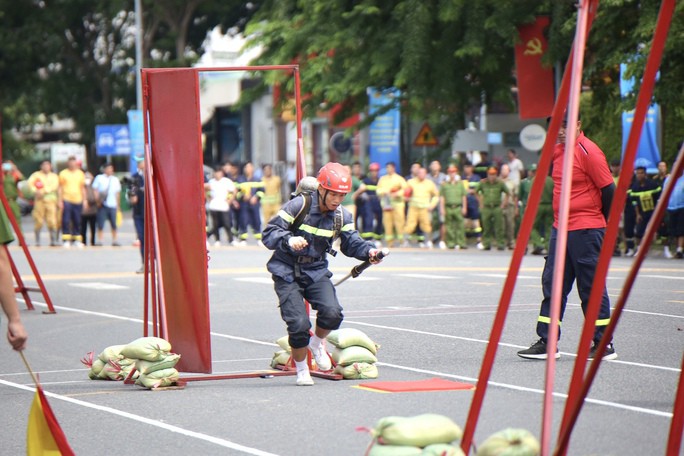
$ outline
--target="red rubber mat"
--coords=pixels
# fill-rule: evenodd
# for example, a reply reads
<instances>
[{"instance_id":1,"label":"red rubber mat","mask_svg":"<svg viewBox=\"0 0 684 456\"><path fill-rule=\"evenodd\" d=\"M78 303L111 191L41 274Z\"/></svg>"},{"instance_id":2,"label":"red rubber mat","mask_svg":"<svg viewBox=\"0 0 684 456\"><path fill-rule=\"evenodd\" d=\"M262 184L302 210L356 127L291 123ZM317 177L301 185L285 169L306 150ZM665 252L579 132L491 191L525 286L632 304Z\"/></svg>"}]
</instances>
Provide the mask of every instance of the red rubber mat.
<instances>
[{"instance_id":1,"label":"red rubber mat","mask_svg":"<svg viewBox=\"0 0 684 456\"><path fill-rule=\"evenodd\" d=\"M438 378L413 381L392 381L376 382L359 384L358 387L373 390L392 393L405 392L420 392L437 391L460 390L470 390L476 387L472 384L459 382Z\"/></svg>"}]
</instances>

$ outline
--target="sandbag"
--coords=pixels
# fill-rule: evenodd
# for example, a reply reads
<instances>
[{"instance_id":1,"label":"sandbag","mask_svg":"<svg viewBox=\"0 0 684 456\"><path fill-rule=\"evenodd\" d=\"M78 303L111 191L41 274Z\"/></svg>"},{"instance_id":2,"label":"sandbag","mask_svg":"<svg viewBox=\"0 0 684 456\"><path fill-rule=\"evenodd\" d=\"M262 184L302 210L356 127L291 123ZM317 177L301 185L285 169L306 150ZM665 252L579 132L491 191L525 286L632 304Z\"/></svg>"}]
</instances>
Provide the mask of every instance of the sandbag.
<instances>
[{"instance_id":1,"label":"sandbag","mask_svg":"<svg viewBox=\"0 0 684 456\"><path fill-rule=\"evenodd\" d=\"M113 345L106 348L98 355L98 359L100 359L103 363L107 363L111 359L118 360L124 356L120 354L125 345Z\"/></svg>"},{"instance_id":2,"label":"sandbag","mask_svg":"<svg viewBox=\"0 0 684 456\"><path fill-rule=\"evenodd\" d=\"M450 443L461 438L462 434L462 429L446 416L435 414L425 414L412 417L403 417L391 416L379 420L372 432L373 436L380 442L387 445L399 445L425 447L432 444L443 443Z\"/></svg>"},{"instance_id":3,"label":"sandbag","mask_svg":"<svg viewBox=\"0 0 684 456\"><path fill-rule=\"evenodd\" d=\"M378 347L366 334L359 330L354 328L342 328L331 332L326 339L334 346L342 349L353 346L360 346L366 348L374 355L376 355Z\"/></svg>"},{"instance_id":4,"label":"sandbag","mask_svg":"<svg viewBox=\"0 0 684 456\"><path fill-rule=\"evenodd\" d=\"M281 350L274 353L271 363L271 368L275 368L279 365L287 365L290 359L290 353L285 350Z\"/></svg>"},{"instance_id":5,"label":"sandbag","mask_svg":"<svg viewBox=\"0 0 684 456\"><path fill-rule=\"evenodd\" d=\"M535 436L525 429L507 428L488 437L477 449L476 456L537 456L540 452L540 445Z\"/></svg>"},{"instance_id":6,"label":"sandbag","mask_svg":"<svg viewBox=\"0 0 684 456\"><path fill-rule=\"evenodd\" d=\"M406 446L388 445L383 445L375 443L370 449L366 456L422 456L422 449L419 447Z\"/></svg>"},{"instance_id":7,"label":"sandbag","mask_svg":"<svg viewBox=\"0 0 684 456\"><path fill-rule=\"evenodd\" d=\"M355 363L366 363L373 364L377 362L377 359L373 353L366 348L359 346L352 346L342 349L335 347L333 349L331 355L336 364L346 366Z\"/></svg>"},{"instance_id":8,"label":"sandbag","mask_svg":"<svg viewBox=\"0 0 684 456\"><path fill-rule=\"evenodd\" d=\"M111 360L105 365L100 374L100 378L106 378L110 380L119 381L123 381L130 373L134 366L133 362L126 364L122 364L118 361L125 361L125 359L117 361L115 360Z\"/></svg>"},{"instance_id":9,"label":"sandbag","mask_svg":"<svg viewBox=\"0 0 684 456\"><path fill-rule=\"evenodd\" d=\"M365 363L354 363L347 366L338 365L334 370L334 373L342 375L344 379L374 379L378 378L378 369L375 364Z\"/></svg>"},{"instance_id":10,"label":"sandbag","mask_svg":"<svg viewBox=\"0 0 684 456\"><path fill-rule=\"evenodd\" d=\"M453 445L445 444L434 444L426 447L422 450L421 456L466 456L461 448Z\"/></svg>"},{"instance_id":11,"label":"sandbag","mask_svg":"<svg viewBox=\"0 0 684 456\"><path fill-rule=\"evenodd\" d=\"M147 388L166 387L175 384L179 378L179 372L174 368L159 370L146 375L140 375L136 381L136 384Z\"/></svg>"},{"instance_id":12,"label":"sandbag","mask_svg":"<svg viewBox=\"0 0 684 456\"><path fill-rule=\"evenodd\" d=\"M105 366L105 363L103 362L98 358L97 358L93 360L92 364L88 373L88 377L93 380L101 378L99 376L101 372Z\"/></svg>"},{"instance_id":13,"label":"sandbag","mask_svg":"<svg viewBox=\"0 0 684 456\"><path fill-rule=\"evenodd\" d=\"M161 361L167 356L171 350L171 344L167 341L161 338L155 337L143 337L133 341L125 346L121 351L122 355L127 358L138 359L149 361Z\"/></svg>"},{"instance_id":14,"label":"sandbag","mask_svg":"<svg viewBox=\"0 0 684 456\"><path fill-rule=\"evenodd\" d=\"M139 359L135 361L135 367L137 371L144 375L160 370L169 368L173 368L177 364L180 359L181 355L179 354L171 353L159 361L147 361Z\"/></svg>"},{"instance_id":15,"label":"sandbag","mask_svg":"<svg viewBox=\"0 0 684 456\"><path fill-rule=\"evenodd\" d=\"M291 352L291 348L289 344L289 336L287 335L278 339L276 342L280 347L281 349L286 351L289 353Z\"/></svg>"}]
</instances>

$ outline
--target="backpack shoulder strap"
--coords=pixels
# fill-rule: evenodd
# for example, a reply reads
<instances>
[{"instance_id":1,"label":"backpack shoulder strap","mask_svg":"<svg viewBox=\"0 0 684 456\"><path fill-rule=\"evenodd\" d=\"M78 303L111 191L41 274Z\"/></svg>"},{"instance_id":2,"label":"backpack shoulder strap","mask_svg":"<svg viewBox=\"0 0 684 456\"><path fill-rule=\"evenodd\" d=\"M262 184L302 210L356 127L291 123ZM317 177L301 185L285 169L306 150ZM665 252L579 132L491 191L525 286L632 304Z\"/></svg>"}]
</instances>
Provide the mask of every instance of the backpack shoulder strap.
<instances>
[{"instance_id":1,"label":"backpack shoulder strap","mask_svg":"<svg viewBox=\"0 0 684 456\"><path fill-rule=\"evenodd\" d=\"M294 232L301 226L304 220L309 213L312 201L312 196L308 193L301 193L300 195L302 196L304 201L302 206L295 217L290 227L290 231Z\"/></svg>"},{"instance_id":2,"label":"backpack shoulder strap","mask_svg":"<svg viewBox=\"0 0 684 456\"><path fill-rule=\"evenodd\" d=\"M342 206L338 206L336 210L335 209L333 228L333 241L340 237L341 232L343 224L343 219L344 215L343 213Z\"/></svg>"}]
</instances>

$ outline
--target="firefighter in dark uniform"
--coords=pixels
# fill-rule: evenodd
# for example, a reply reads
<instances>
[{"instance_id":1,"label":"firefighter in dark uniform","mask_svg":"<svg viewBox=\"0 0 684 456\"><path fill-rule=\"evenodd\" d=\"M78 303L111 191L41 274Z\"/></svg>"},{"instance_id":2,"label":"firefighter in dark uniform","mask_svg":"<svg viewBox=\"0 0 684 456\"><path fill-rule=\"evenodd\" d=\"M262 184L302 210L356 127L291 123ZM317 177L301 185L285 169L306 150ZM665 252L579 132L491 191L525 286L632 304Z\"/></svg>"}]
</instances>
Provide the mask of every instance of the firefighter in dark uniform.
<instances>
[{"instance_id":1,"label":"firefighter in dark uniform","mask_svg":"<svg viewBox=\"0 0 684 456\"><path fill-rule=\"evenodd\" d=\"M379 178L378 174L380 169L379 163L374 163L369 164L368 174L362 181L362 185L357 191L357 198L363 201L361 208L362 227L361 232L362 239L370 240L381 241L383 234L382 216L383 212L380 200L377 194L377 185Z\"/></svg>"},{"instance_id":2,"label":"firefighter in dark uniform","mask_svg":"<svg viewBox=\"0 0 684 456\"><path fill-rule=\"evenodd\" d=\"M264 230L262 239L265 246L274 252L267 264L267 269L272 275L282 317L286 324L297 373L297 386L313 385L307 362L307 352L310 348L319 370L331 370L331 363L323 342L331 330L338 329L343 319L342 308L338 302L328 266L326 253L336 253L332 248L335 235L339 232L341 250L344 255L373 263L379 262L378 252L373 242L363 240L355 229L351 213L341 206L344 196L352 190L352 180L346 168L338 163L327 163L320 171L318 177L318 189L313 193L308 213L299 227L292 227L305 203L305 197L300 195L285 203L276 217L272 218ZM311 325L304 298L317 313L315 333L310 337Z\"/></svg>"},{"instance_id":3,"label":"firefighter in dark uniform","mask_svg":"<svg viewBox=\"0 0 684 456\"><path fill-rule=\"evenodd\" d=\"M498 177L496 168L490 167L487 171L487 178L481 180L476 191L480 202L482 218L483 232L483 242L485 250L490 250L493 241L496 240L498 250L505 250L505 242L503 212L503 208L508 205L510 192L505 183Z\"/></svg>"},{"instance_id":4,"label":"firefighter in dark uniform","mask_svg":"<svg viewBox=\"0 0 684 456\"><path fill-rule=\"evenodd\" d=\"M635 171L636 180L632 185L630 189L630 196L631 202L634 207L636 216L636 226L635 233L637 250L645 231L645 230L653 214L662 189L660 185L655 181L647 177L646 168L642 166L638 166Z\"/></svg>"}]
</instances>

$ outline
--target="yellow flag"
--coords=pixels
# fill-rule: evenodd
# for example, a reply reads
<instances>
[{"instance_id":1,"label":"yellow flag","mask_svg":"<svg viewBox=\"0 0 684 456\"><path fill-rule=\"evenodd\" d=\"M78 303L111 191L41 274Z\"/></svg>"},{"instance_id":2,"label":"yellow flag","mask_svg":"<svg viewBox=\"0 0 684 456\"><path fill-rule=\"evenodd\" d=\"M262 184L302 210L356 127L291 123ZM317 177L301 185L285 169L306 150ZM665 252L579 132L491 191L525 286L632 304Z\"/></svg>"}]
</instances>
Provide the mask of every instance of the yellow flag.
<instances>
[{"instance_id":1,"label":"yellow flag","mask_svg":"<svg viewBox=\"0 0 684 456\"><path fill-rule=\"evenodd\" d=\"M75 454L70 447L52 411L42 390L39 386L36 391L33 403L29 415L27 431L27 456L70 456Z\"/></svg>"}]
</instances>

